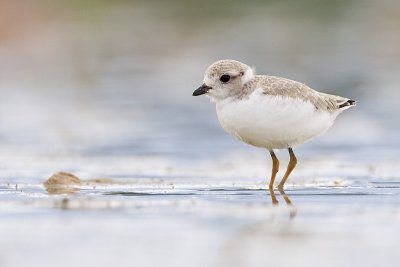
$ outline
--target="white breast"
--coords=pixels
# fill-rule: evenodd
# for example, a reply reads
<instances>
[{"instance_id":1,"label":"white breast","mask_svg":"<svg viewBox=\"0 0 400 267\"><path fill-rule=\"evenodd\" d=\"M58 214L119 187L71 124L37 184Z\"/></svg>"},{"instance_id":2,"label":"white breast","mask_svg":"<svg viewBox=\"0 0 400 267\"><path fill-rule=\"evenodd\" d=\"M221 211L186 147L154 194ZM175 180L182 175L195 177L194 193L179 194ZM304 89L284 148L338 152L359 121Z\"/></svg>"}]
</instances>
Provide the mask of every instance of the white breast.
<instances>
[{"instance_id":1,"label":"white breast","mask_svg":"<svg viewBox=\"0 0 400 267\"><path fill-rule=\"evenodd\" d=\"M227 99L216 103L217 114L221 125L229 134L249 144L270 149L279 149L296 146L319 135L328 129L333 123L336 117L339 113L330 113L326 111L316 110L312 104L303 100L286 97L272 96L266 95L257 90L252 93L249 98L238 100Z\"/></svg>"}]
</instances>

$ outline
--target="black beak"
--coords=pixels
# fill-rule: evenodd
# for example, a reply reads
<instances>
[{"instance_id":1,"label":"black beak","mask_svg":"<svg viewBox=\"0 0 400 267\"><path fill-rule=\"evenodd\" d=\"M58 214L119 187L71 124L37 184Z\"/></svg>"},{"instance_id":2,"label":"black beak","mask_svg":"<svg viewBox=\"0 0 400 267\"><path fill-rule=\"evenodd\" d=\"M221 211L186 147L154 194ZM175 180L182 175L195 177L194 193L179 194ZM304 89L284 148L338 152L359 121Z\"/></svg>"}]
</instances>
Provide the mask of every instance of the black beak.
<instances>
[{"instance_id":1,"label":"black beak","mask_svg":"<svg viewBox=\"0 0 400 267\"><path fill-rule=\"evenodd\" d=\"M200 87L193 92L193 96L197 96L202 95L206 93L211 89L213 88L206 85L207 84L202 84Z\"/></svg>"}]
</instances>

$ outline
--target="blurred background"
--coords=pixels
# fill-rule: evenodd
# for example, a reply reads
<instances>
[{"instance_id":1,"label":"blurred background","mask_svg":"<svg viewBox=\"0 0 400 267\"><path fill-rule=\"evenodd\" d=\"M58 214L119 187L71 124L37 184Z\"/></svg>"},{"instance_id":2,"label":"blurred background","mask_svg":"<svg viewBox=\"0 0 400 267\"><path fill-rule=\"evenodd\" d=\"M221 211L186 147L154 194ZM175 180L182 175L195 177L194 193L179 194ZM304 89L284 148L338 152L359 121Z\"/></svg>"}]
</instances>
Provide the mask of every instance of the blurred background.
<instances>
[{"instance_id":1,"label":"blurred background","mask_svg":"<svg viewBox=\"0 0 400 267\"><path fill-rule=\"evenodd\" d=\"M299 266L360 266L398 266L400 182L400 89L400 0L332 0L186 1L31 0L0 0L0 266L107 266L111 264L145 266ZM267 152L238 142L223 131L217 120L214 104L204 97L192 97L192 93L202 82L205 69L216 60L228 58L241 61L256 68L257 73L287 77L304 83L317 90L358 100L357 106L343 113L329 132L295 150L300 163L288 182L288 195L295 205L287 207L282 196L278 196L281 206L273 207L266 188L271 163ZM49 196L41 183L58 170L71 172L82 178L114 178L109 185L82 185L74 196ZM284 151L278 155L284 167L288 157Z\"/></svg>"},{"instance_id":2,"label":"blurred background","mask_svg":"<svg viewBox=\"0 0 400 267\"><path fill-rule=\"evenodd\" d=\"M193 98L190 93L201 84L205 68L218 59L235 59L256 67L257 73L282 76L303 82L315 89L356 99L358 106L344 113L329 133L301 148L303 158L317 157L328 153L358 161L393 160L399 156L399 121L400 27L400 2L392 0L356 0L252 1L100 1L82 0L60 1L33 0L21 1L1 0L0 23L0 149L2 176L23 177L28 180L34 171L39 175L49 173L49 169L66 169L91 173L98 170L98 165L89 170L84 160L96 157L99 166L105 165L98 158L156 157L165 159L172 168L208 159L211 154L215 160L233 153L254 154L258 162L264 159L265 153L230 138L219 126L213 105L204 98ZM116 174L113 170L102 169L93 175Z\"/></svg>"}]
</instances>

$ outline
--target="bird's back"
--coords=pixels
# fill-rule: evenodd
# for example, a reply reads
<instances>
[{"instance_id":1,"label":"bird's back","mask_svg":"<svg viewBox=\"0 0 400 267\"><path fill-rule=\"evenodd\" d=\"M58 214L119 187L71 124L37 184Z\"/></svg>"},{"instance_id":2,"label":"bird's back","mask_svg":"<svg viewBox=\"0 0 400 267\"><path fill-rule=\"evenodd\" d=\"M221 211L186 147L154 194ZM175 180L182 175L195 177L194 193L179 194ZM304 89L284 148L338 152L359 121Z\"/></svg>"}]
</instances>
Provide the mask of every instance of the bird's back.
<instances>
[{"instance_id":1,"label":"bird's back","mask_svg":"<svg viewBox=\"0 0 400 267\"><path fill-rule=\"evenodd\" d=\"M254 82L256 82L252 86L262 90L263 94L268 95L279 97L285 97L303 100L303 101L312 103L315 107L316 111L317 110L332 112L336 112L341 111L355 104L355 101L344 97L323 93L317 91L313 89L302 83L298 82L288 79L280 77L275 76L257 75Z\"/></svg>"}]
</instances>

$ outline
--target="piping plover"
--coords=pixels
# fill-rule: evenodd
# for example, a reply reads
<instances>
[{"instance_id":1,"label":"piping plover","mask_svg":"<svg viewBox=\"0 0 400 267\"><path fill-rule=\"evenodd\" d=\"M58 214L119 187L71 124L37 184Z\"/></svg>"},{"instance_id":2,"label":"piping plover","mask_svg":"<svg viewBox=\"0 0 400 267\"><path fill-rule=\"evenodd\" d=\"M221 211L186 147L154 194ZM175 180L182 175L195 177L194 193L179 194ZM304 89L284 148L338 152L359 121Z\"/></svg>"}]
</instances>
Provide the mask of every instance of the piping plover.
<instances>
[{"instance_id":1,"label":"piping plover","mask_svg":"<svg viewBox=\"0 0 400 267\"><path fill-rule=\"evenodd\" d=\"M329 129L338 115L348 108L355 105L355 101L347 98L323 93L314 90L302 83L281 77L261 75L256 75L253 69L245 64L234 60L219 60L207 68L202 85L193 92L193 96L206 95L216 104L217 115L222 128L231 135L244 142L254 146L268 149L272 159L272 173L270 178L269 189L273 189L276 175L279 169L279 161L275 154L273 149L288 149L290 160L286 172L277 188L282 190L285 183L298 162L292 148L301 144L323 133Z\"/></svg>"}]
</instances>

